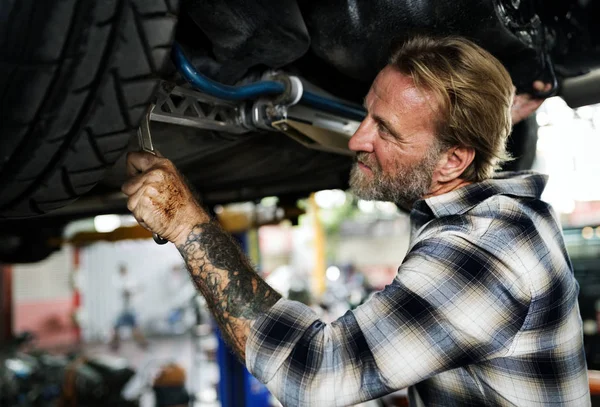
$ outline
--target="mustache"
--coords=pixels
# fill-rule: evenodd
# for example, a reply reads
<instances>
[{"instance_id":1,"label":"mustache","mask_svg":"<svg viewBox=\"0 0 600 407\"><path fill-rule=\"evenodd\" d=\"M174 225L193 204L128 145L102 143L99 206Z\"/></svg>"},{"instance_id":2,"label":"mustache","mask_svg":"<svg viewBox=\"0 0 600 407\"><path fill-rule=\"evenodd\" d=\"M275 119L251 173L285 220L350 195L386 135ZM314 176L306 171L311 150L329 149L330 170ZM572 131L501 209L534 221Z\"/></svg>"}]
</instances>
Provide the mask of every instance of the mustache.
<instances>
[{"instance_id":1,"label":"mustache","mask_svg":"<svg viewBox=\"0 0 600 407\"><path fill-rule=\"evenodd\" d=\"M376 167L376 162L372 162L368 153L364 152L360 152L356 154L354 158L354 162L355 164L360 163L370 168Z\"/></svg>"}]
</instances>

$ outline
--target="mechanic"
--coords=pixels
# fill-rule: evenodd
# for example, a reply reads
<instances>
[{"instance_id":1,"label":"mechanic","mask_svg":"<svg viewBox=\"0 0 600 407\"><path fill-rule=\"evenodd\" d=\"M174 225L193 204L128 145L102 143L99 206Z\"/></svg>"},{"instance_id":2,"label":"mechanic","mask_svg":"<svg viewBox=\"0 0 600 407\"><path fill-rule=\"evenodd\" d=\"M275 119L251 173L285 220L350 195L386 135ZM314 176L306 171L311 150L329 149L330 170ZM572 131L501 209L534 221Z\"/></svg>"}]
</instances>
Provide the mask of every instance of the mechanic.
<instances>
[{"instance_id":1,"label":"mechanic","mask_svg":"<svg viewBox=\"0 0 600 407\"><path fill-rule=\"evenodd\" d=\"M460 37L438 38L419 36L404 42L376 78L364 102L368 114L348 144L357 153L350 179L351 188L360 198L390 201L411 212L411 245L394 281L367 302L330 324L323 323L306 305L284 299L259 277L229 235L206 213L170 160L143 153L130 153L127 165L131 178L122 188L129 197L128 206L140 224L173 242L182 255L197 287L205 298L227 342L248 368L286 406L322 406L347 405L370 399L407 387L411 406L520 405L590 405L590 399L578 301L578 290L557 218L549 205L539 199L548 178L532 172L512 173L494 172L508 157L504 147L512 125L536 109L542 101L526 96L515 98L511 78L500 62L482 48ZM549 89L542 83L534 84L538 90Z\"/></svg>"}]
</instances>

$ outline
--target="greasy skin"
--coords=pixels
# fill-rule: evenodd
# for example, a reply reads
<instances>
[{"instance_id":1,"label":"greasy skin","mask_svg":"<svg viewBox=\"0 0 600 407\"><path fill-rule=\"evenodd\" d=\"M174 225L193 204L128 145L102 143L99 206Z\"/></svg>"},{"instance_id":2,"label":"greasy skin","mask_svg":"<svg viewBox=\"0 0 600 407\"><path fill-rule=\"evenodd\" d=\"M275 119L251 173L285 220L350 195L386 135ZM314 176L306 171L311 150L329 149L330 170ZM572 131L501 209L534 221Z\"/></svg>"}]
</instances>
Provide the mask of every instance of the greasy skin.
<instances>
[{"instance_id":1,"label":"greasy skin","mask_svg":"<svg viewBox=\"0 0 600 407\"><path fill-rule=\"evenodd\" d=\"M185 261L190 274L197 288L204 297L226 341L241 360L245 361L245 345L253 322L275 304L282 297L259 277L234 240L213 221L202 207L188 186L184 178L169 160L141 152L131 152L127 159L127 169L130 179L122 186L122 191L129 196L128 208L141 225L174 243Z\"/></svg>"},{"instance_id":2,"label":"greasy skin","mask_svg":"<svg viewBox=\"0 0 600 407\"><path fill-rule=\"evenodd\" d=\"M245 346L252 322L265 312L282 297L270 287L256 273L232 238L217 225L213 223L203 223L195 226L188 236L185 242L177 246L187 265L196 286L204 297L218 324L225 339L241 360L245 360Z\"/></svg>"}]
</instances>

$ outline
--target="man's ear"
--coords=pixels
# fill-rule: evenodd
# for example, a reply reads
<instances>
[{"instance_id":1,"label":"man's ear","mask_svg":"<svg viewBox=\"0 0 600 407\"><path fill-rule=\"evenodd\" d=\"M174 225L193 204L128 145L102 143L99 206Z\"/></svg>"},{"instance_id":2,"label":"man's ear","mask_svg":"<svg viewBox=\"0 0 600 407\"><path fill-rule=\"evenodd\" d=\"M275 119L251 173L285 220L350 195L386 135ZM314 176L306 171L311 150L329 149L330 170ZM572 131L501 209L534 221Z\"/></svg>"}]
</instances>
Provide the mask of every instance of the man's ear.
<instances>
[{"instance_id":1,"label":"man's ear","mask_svg":"<svg viewBox=\"0 0 600 407\"><path fill-rule=\"evenodd\" d=\"M435 177L437 182L442 183L448 182L460 177L465 170L472 162L475 156L475 152L473 148L469 147L452 147L442 154L435 171L436 172Z\"/></svg>"}]
</instances>

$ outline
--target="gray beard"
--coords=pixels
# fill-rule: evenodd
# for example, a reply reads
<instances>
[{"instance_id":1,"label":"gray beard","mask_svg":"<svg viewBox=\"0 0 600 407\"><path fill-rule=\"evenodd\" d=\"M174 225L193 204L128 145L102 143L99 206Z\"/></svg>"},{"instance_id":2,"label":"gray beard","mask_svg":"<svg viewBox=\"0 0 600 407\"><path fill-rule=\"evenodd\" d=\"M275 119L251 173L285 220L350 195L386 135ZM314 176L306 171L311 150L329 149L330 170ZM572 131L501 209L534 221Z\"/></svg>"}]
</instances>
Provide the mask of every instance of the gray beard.
<instances>
[{"instance_id":1,"label":"gray beard","mask_svg":"<svg viewBox=\"0 0 600 407\"><path fill-rule=\"evenodd\" d=\"M417 165L407 166L397 163L395 172L391 174L384 173L376 162L369 162L367 153L358 153L356 159L366 163L372 171L371 176L366 175L358 166L356 161L352 168L349 182L353 193L360 199L369 200L387 201L395 203L405 210L410 211L415 202L427 195L431 187L433 173L439 157L439 150L434 148Z\"/></svg>"}]
</instances>

